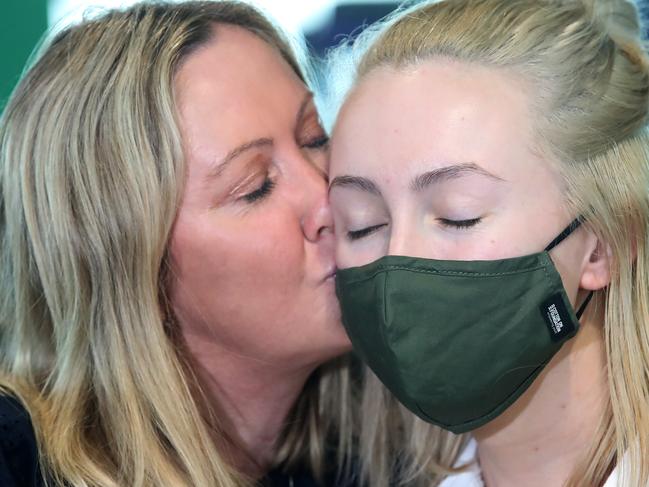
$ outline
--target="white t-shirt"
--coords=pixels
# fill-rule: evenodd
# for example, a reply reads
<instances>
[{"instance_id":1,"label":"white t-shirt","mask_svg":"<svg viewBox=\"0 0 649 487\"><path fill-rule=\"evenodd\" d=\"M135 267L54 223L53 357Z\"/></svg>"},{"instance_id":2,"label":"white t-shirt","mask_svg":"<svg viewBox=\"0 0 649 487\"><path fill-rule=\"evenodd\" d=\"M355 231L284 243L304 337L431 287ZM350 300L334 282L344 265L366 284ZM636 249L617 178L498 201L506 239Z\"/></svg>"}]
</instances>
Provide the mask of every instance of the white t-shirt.
<instances>
[{"instance_id":1,"label":"white t-shirt","mask_svg":"<svg viewBox=\"0 0 649 487\"><path fill-rule=\"evenodd\" d=\"M476 441L472 439L463 451L457 461L456 465L464 465L471 463L470 467L464 472L452 475L443 480L439 487L484 487L478 465L475 461L477 452L477 445ZM618 477L620 476L616 467L607 480L603 487L621 487L621 484L618 484Z\"/></svg>"}]
</instances>

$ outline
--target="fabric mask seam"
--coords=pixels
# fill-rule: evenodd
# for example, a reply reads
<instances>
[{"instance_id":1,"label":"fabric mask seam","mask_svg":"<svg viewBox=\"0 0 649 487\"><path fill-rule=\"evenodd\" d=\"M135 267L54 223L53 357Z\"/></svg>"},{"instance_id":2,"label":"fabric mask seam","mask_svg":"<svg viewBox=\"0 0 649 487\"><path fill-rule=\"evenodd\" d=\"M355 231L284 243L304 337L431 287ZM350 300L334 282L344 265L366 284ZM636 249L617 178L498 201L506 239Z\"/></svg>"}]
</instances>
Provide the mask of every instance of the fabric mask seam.
<instances>
[{"instance_id":1,"label":"fabric mask seam","mask_svg":"<svg viewBox=\"0 0 649 487\"><path fill-rule=\"evenodd\" d=\"M520 270L495 273L481 273L458 271L437 271L426 269L413 268L401 266L387 266L377 269L367 276L347 281L346 284L352 284L366 281L372 279L381 273L384 273L391 270L398 270L415 273L424 274L428 274L453 277L458 276L468 276L480 278L499 277L499 276L516 275L531 272L541 269L545 271L547 276L546 263L532 268L528 268Z\"/></svg>"},{"instance_id":2,"label":"fabric mask seam","mask_svg":"<svg viewBox=\"0 0 649 487\"><path fill-rule=\"evenodd\" d=\"M380 334L383 341L383 345L390 355L390 360L395 366L398 362L396 356L391 346L391 343L388 339L388 327L387 304L388 302L387 297L388 279L386 275L383 285L383 318L383 322L379 329ZM400 372L393 375L398 381L399 390L405 390ZM386 386L385 387L389 390L391 394L395 394Z\"/></svg>"},{"instance_id":3,"label":"fabric mask seam","mask_svg":"<svg viewBox=\"0 0 649 487\"><path fill-rule=\"evenodd\" d=\"M451 428L462 427L468 424L480 421L484 418L489 416L499 409L500 405L495 407L487 413L475 418L454 425L446 424L432 418L424 411L417 402L417 408L425 415L428 420L433 422L442 427L447 429ZM522 381L517 386L515 390L507 396L503 403L507 403L516 393L520 387L528 381L534 374L538 374L543 370L558 351L560 349L556 349L548 359L548 360L537 367ZM526 392L524 390L514 401L514 402ZM504 410L508 409L513 403L512 401Z\"/></svg>"}]
</instances>

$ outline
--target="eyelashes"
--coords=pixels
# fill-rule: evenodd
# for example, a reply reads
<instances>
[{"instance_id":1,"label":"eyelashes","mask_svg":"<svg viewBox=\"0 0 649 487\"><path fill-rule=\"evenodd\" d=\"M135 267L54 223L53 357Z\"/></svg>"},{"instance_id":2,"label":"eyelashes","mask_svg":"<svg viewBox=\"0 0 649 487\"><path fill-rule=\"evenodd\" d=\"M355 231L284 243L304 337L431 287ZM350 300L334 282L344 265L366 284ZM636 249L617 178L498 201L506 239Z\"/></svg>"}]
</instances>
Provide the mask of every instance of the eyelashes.
<instances>
[{"instance_id":1,"label":"eyelashes","mask_svg":"<svg viewBox=\"0 0 649 487\"><path fill-rule=\"evenodd\" d=\"M328 147L330 139L326 134L317 138L306 143L301 145L301 147L309 149L323 149Z\"/></svg>"},{"instance_id":2,"label":"eyelashes","mask_svg":"<svg viewBox=\"0 0 649 487\"><path fill-rule=\"evenodd\" d=\"M271 194L276 185L274 181L266 177L263 182L261 186L257 189L251 192L244 195L240 199L247 203L252 204L258 202L262 200Z\"/></svg>"},{"instance_id":3,"label":"eyelashes","mask_svg":"<svg viewBox=\"0 0 649 487\"><path fill-rule=\"evenodd\" d=\"M481 219L479 216L478 218L463 220L453 220L442 218L437 219L443 226L456 228L461 229L466 229L474 226L480 223Z\"/></svg>"},{"instance_id":4,"label":"eyelashes","mask_svg":"<svg viewBox=\"0 0 649 487\"><path fill-rule=\"evenodd\" d=\"M253 204L259 202L269 196L276 187L276 182L270 178L266 177L259 188L249 193L244 195L239 199L249 204ZM330 139L327 135L322 135L302 145L303 148L311 149L315 150L324 149L328 147Z\"/></svg>"},{"instance_id":5,"label":"eyelashes","mask_svg":"<svg viewBox=\"0 0 649 487\"><path fill-rule=\"evenodd\" d=\"M478 218L462 220L455 220L440 218L438 220L442 226L461 230L468 229L475 226L481 222L482 218L478 216ZM370 226L357 230L347 232L347 239L351 241L359 240L369 236L375 233L388 224L386 223Z\"/></svg>"},{"instance_id":6,"label":"eyelashes","mask_svg":"<svg viewBox=\"0 0 649 487\"><path fill-rule=\"evenodd\" d=\"M380 224L361 229L356 231L347 231L347 238L352 241L361 239L370 235L374 233L381 228L388 224Z\"/></svg>"}]
</instances>

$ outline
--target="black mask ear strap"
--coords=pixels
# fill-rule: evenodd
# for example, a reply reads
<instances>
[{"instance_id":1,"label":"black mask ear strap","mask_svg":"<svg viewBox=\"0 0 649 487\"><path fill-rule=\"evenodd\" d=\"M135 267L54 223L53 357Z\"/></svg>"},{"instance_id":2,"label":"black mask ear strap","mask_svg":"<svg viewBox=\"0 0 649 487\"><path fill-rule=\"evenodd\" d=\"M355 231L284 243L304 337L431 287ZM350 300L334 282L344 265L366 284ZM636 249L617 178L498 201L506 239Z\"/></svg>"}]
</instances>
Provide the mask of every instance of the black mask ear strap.
<instances>
[{"instance_id":1,"label":"black mask ear strap","mask_svg":"<svg viewBox=\"0 0 649 487\"><path fill-rule=\"evenodd\" d=\"M579 228L584 221L583 216L579 216L568 225L544 250L548 252L554 248L558 245L569 236L578 228ZM590 302L594 294L594 291L591 291L587 296L584 301L576 312L577 319L580 319L584 312L587 306Z\"/></svg>"},{"instance_id":2,"label":"black mask ear strap","mask_svg":"<svg viewBox=\"0 0 649 487\"><path fill-rule=\"evenodd\" d=\"M594 291L590 291L589 293L579 308L576 312L576 316L578 320L580 319L584 312L587 306L593 297L594 293Z\"/></svg>"},{"instance_id":3,"label":"black mask ear strap","mask_svg":"<svg viewBox=\"0 0 649 487\"><path fill-rule=\"evenodd\" d=\"M568 225L544 250L548 252L554 248L558 245L576 230L583 223L584 219L582 216L579 216Z\"/></svg>"}]
</instances>

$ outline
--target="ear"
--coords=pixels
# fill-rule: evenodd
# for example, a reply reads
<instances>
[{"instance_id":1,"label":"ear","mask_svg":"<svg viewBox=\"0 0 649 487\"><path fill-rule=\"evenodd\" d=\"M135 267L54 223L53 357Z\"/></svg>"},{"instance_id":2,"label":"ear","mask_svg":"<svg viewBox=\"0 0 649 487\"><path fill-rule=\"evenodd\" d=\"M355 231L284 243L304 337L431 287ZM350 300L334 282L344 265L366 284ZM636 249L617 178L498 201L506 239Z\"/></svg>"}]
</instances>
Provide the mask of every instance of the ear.
<instances>
[{"instance_id":1,"label":"ear","mask_svg":"<svg viewBox=\"0 0 649 487\"><path fill-rule=\"evenodd\" d=\"M592 234L589 239L589 244L590 250L584 261L580 283L582 289L594 291L604 288L610 283L611 277L612 252L610 246Z\"/></svg>"}]
</instances>

